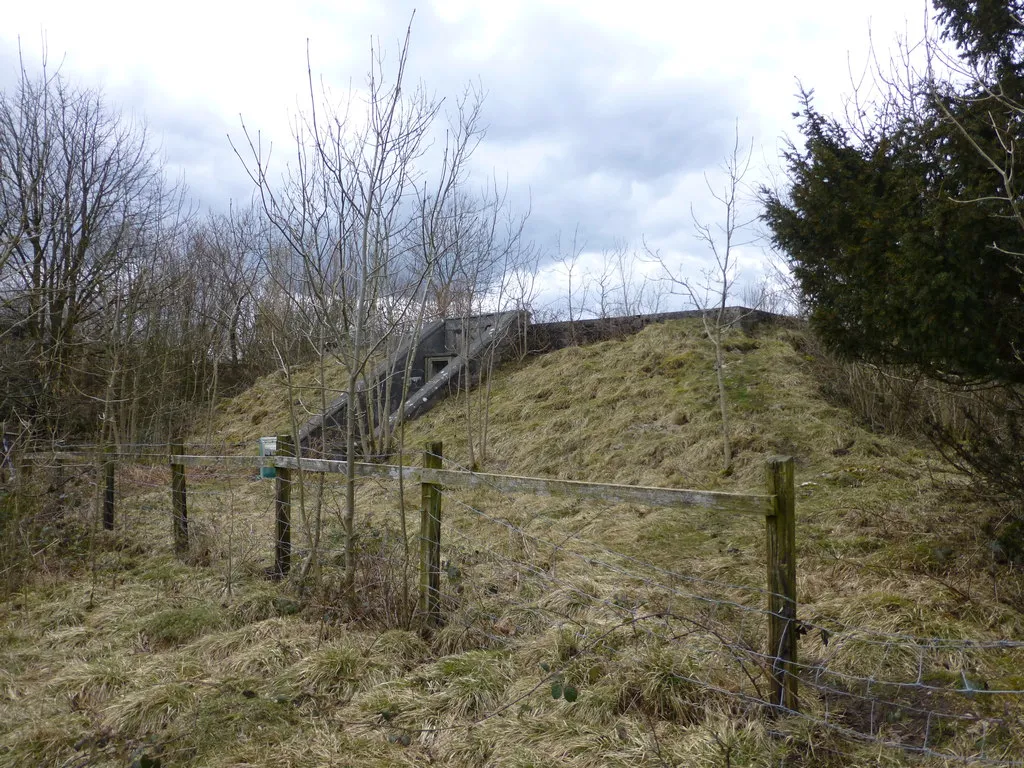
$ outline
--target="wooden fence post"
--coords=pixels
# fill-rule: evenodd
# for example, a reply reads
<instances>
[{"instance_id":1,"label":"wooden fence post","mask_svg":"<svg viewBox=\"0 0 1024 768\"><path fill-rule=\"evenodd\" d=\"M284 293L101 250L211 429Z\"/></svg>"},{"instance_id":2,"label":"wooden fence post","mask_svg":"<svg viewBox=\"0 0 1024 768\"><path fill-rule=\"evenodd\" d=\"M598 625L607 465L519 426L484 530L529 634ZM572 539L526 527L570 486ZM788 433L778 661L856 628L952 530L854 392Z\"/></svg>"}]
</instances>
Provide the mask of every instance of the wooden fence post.
<instances>
[{"instance_id":1,"label":"wooden fence post","mask_svg":"<svg viewBox=\"0 0 1024 768\"><path fill-rule=\"evenodd\" d=\"M275 491L275 560L273 573L276 578L284 578L289 574L291 562L291 495L292 469L278 466L276 470ZM279 435L276 439L276 456L294 457L296 453L292 435Z\"/></svg>"},{"instance_id":2,"label":"wooden fence post","mask_svg":"<svg viewBox=\"0 0 1024 768\"><path fill-rule=\"evenodd\" d=\"M798 641L795 546L795 499L794 462L791 457L772 457L767 463L767 481L769 493L775 496L774 515L766 515L767 569L769 597L769 610L768 655L772 658L772 704L794 711L798 711L798 680L796 673Z\"/></svg>"},{"instance_id":3,"label":"wooden fence post","mask_svg":"<svg viewBox=\"0 0 1024 768\"><path fill-rule=\"evenodd\" d=\"M438 600L440 587L441 494L440 485L427 482L421 482L420 582L420 608L425 617L426 624L436 624L439 618ZM443 446L442 442L428 442L424 453L423 467L427 469L440 469L442 465Z\"/></svg>"},{"instance_id":4,"label":"wooden fence post","mask_svg":"<svg viewBox=\"0 0 1024 768\"><path fill-rule=\"evenodd\" d=\"M115 512L115 462L113 454L113 445L108 445L105 449L104 471L105 483L102 523L104 530L113 530L114 526Z\"/></svg>"},{"instance_id":5,"label":"wooden fence post","mask_svg":"<svg viewBox=\"0 0 1024 768\"><path fill-rule=\"evenodd\" d=\"M175 456L180 456L184 454L184 445L180 442L170 444L170 460L172 476L172 481L171 485L173 530L176 554L181 558L188 553L188 535L187 500L185 466L175 462Z\"/></svg>"}]
</instances>

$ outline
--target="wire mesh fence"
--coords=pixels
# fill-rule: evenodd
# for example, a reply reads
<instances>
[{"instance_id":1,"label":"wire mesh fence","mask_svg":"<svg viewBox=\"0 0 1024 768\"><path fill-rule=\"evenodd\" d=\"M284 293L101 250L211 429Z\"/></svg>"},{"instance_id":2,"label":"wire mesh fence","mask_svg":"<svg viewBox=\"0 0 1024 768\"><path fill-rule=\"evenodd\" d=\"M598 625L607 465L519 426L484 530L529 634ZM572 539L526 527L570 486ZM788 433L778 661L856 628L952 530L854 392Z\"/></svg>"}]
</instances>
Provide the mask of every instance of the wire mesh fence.
<instances>
[{"instance_id":1,"label":"wire mesh fence","mask_svg":"<svg viewBox=\"0 0 1024 768\"><path fill-rule=\"evenodd\" d=\"M801 686L798 706L788 706L772 694L779 654L764 641L775 612L761 572L739 580L723 580L709 573L691 572L615 546L565 522L559 503L509 491L477 473L478 483L462 488L441 485L441 550L434 596L440 621L425 631L436 655L530 647L537 638L557 633L556 652L537 653L538 683L485 710L432 723L366 720L359 725L414 733L469 728L510 711L542 689L582 707L607 706L616 711L642 710L659 719L686 723L700 710L718 706L737 720L766 720L783 740L802 728L830 735L829 749L842 751L842 744L869 746L888 759L940 764L1024 766L1024 637L923 636L829 620L812 621L798 608L801 657L791 663ZM326 621L360 621L382 627L418 625L425 617L418 593L421 488L416 476L403 470L358 478L356 536L346 536L347 488L343 475L305 469L298 462L290 475L292 580L303 585L305 606ZM216 572L227 590L245 579L278 578L278 479L261 478L258 465L231 462L232 454L220 446L186 446L191 455L219 448L188 466L188 564ZM137 446L116 456L116 530L129 532L152 552L175 552L168 446ZM99 516L106 488L104 454L64 451L35 455L19 466L18 487L44 517L76 503ZM636 685L623 670L630 670L647 682ZM446 471L469 472L446 460Z\"/></svg>"},{"instance_id":2,"label":"wire mesh fence","mask_svg":"<svg viewBox=\"0 0 1024 768\"><path fill-rule=\"evenodd\" d=\"M868 627L822 626L802 621L805 662L797 664L802 692L799 709L782 709L768 697L769 671L775 658L762 645L767 615L761 589L747 584L722 583L674 572L575 537L554 541L530 534L498 514L471 505L449 492L444 499L517 538L520 556L479 537L468 537L455 528L444 531L452 546L487 558L546 587L548 595L560 592L573 602L598 609L598 624L618 621L666 642L701 645L700 664L681 664L670 671L673 678L741 706L796 718L850 740L869 743L891 752L963 764L1024 765L1024 715L1019 670L1024 669L1024 642L1016 639L974 639L896 635ZM553 553L581 564L590 577L556 576L548 555ZM606 596L593 588L595 571L602 570L615 580L616 589ZM621 599L629 587L658 595L656 611L648 603ZM551 602L539 601L539 610L550 610Z\"/></svg>"}]
</instances>

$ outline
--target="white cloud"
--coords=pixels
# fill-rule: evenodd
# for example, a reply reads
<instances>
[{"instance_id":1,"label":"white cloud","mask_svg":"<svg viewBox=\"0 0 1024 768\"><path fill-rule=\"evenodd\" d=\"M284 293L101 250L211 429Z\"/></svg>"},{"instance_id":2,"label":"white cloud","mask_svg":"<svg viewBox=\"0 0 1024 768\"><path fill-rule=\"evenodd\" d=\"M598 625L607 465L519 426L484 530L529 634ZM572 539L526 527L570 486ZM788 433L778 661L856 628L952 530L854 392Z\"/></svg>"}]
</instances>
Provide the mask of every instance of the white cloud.
<instances>
[{"instance_id":1,"label":"white cloud","mask_svg":"<svg viewBox=\"0 0 1024 768\"><path fill-rule=\"evenodd\" d=\"M854 5L805 0L667 3L662 0L589 0L478 2L471 0L436 0L417 11L409 72L445 97L478 76L490 94L484 111L491 133L474 160L477 171L508 181L514 200L533 202L532 235L547 245L578 226L596 254L621 239L639 245L641 235L684 268L706 264L706 254L692 237L691 203L700 218L712 220L719 214L704 185L704 172L713 173L730 146L735 119L743 136L753 138L756 166L750 180L766 177L765 158L773 162L781 133L794 131L796 78L816 90L819 105L827 111L839 110L851 76L868 60L869 29L883 57L898 33L918 37L925 13L924 0L868 0ZM0 35L0 85L12 82L18 35L30 60L38 57L40 35L45 32L52 64L65 57L65 73L103 87L111 100L146 115L171 164L184 168L190 183L207 204L222 205L245 194L247 180L224 135L240 136L239 117L275 141L277 158L287 156L289 121L307 103L306 46L309 39L314 69L339 94L363 83L369 60L368 45L375 34L393 57L414 7L408 0L316 0L283 5L266 1L182 0L173 6L114 1L39 0L8 5ZM761 263L758 249L742 253L741 266L751 272ZM546 285L561 286L555 270L543 273Z\"/></svg>"}]
</instances>

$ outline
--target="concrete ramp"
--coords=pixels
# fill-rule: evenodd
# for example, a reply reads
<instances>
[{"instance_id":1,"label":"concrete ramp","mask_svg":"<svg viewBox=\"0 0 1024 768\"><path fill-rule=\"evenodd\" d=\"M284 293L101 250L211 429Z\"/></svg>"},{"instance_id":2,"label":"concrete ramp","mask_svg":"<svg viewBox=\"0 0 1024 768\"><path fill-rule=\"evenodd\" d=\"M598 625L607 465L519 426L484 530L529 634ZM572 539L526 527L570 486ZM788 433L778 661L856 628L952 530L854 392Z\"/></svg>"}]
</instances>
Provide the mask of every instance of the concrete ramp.
<instances>
[{"instance_id":1,"label":"concrete ramp","mask_svg":"<svg viewBox=\"0 0 1024 768\"><path fill-rule=\"evenodd\" d=\"M458 319L437 320L425 325L416 341L408 339L383 363L378 366L358 389L356 417L374 422L363 426L382 431L386 422L393 429L404 419L413 419L425 413L446 397L462 388L475 385L491 365L496 365L510 355L517 341L522 339L527 321L526 312L503 312ZM351 411L346 392L329 405L325 413L312 418L299 430L298 443L305 451L344 459L344 436Z\"/></svg>"}]
</instances>

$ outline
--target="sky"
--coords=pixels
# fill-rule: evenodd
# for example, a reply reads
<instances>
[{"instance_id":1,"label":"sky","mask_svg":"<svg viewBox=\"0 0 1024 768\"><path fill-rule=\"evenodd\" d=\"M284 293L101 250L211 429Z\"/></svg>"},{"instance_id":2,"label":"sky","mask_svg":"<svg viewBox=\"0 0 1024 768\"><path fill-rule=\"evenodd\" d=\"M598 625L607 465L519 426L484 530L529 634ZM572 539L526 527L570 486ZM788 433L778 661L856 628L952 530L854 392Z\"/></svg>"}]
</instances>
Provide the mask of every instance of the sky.
<instances>
[{"instance_id":1,"label":"sky","mask_svg":"<svg viewBox=\"0 0 1024 768\"><path fill-rule=\"evenodd\" d=\"M787 136L796 140L797 83L815 90L817 105L826 112L839 111L872 55L887 59L899 39L920 39L927 11L925 0L863 0L857 3L802 0L696 2L571 0L436 1L297 0L287 3L181 0L173 5L105 0L39 0L29 3L2 0L4 24L0 28L0 88L9 88L16 77L19 43L29 66L35 67L45 46L50 64L84 85L101 88L110 103L144 122L161 148L169 173L183 176L197 204L217 211L250 199L253 187L227 139L242 140L241 123L273 140L277 161L283 161L291 121L307 100L306 45L315 74L337 91L364 84L371 40L394 53L412 18L409 73L450 106L469 82L486 92L483 113L488 133L472 158L473 179L495 178L507 185L512 202L530 213L526 234L545 255L540 284L550 300L565 289L567 267L557 262L574 238L583 251L577 270L597 270L602 253L621 245L657 251L676 276L695 278L711 264L708 249L694 235L694 218L715 226L724 213L707 188L722 189L722 165L738 136L753 155L745 181L750 190L779 178L779 154ZM745 283L767 271L764 241L751 229L735 254ZM661 267L638 261L637 272L655 274ZM748 215L757 215L752 193L746 194Z\"/></svg>"}]
</instances>

